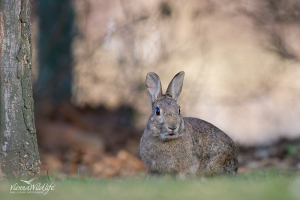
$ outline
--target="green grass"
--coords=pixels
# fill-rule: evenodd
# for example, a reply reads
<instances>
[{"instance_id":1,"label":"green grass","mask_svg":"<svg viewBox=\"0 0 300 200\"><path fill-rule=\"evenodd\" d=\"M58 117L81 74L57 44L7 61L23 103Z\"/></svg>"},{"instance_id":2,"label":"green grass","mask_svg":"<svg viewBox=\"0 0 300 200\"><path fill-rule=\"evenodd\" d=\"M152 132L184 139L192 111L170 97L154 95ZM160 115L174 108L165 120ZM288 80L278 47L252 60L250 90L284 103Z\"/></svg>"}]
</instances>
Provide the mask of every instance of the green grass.
<instances>
[{"instance_id":1,"label":"green grass","mask_svg":"<svg viewBox=\"0 0 300 200\"><path fill-rule=\"evenodd\" d=\"M105 179L94 180L91 178L83 178L77 179L71 178L55 179L55 190L49 191L46 195L38 194L10 194L10 190L11 184L18 182L21 186L27 184L14 180L4 181L0 182L0 199L41 199L45 200L49 199L53 200L64 199L81 199L85 200L94 199L104 200L111 199L129 200L142 199L168 199L173 200L198 199L207 200L211 199L224 200L231 200L235 199L244 200L257 200L261 199L266 200L270 199L275 200L300 199L300 173L290 173L287 171L280 171L272 170L253 171L245 174L239 175L235 178L221 177L193 180L186 180L182 181L170 179L141 180L135 179L113 179L109 180ZM48 177L42 177L34 182L50 183L54 179L51 177L49 182Z\"/></svg>"}]
</instances>

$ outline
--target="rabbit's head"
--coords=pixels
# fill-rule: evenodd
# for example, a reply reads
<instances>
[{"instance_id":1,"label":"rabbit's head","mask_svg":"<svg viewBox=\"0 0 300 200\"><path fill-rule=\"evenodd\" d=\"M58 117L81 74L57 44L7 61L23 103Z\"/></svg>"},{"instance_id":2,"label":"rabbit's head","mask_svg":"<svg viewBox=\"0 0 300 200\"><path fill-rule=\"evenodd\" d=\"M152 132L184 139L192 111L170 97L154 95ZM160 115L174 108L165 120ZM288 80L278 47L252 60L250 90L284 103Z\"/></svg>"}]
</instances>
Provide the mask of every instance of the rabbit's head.
<instances>
[{"instance_id":1,"label":"rabbit's head","mask_svg":"<svg viewBox=\"0 0 300 200\"><path fill-rule=\"evenodd\" d=\"M184 123L183 119L180 113L180 107L177 103L177 100L181 92L185 73L182 71L174 76L167 89L166 94L162 94L162 90L161 83L160 79L158 75L152 72L148 72L146 79L147 93L149 97L152 109L152 112L148 121L147 128L153 136L156 136L163 140L167 140L174 139L181 137L185 130Z\"/></svg>"}]
</instances>

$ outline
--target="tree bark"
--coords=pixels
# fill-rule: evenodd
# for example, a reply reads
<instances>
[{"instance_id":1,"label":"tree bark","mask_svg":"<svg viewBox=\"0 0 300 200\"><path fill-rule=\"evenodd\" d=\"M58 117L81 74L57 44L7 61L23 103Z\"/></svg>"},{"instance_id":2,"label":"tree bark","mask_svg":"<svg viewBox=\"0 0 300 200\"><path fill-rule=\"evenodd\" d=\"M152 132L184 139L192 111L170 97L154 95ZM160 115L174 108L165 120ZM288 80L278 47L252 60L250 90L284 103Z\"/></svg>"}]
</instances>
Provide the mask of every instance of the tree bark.
<instances>
[{"instance_id":1,"label":"tree bark","mask_svg":"<svg viewBox=\"0 0 300 200\"><path fill-rule=\"evenodd\" d=\"M31 28L30 16L31 8L30 0L0 0L0 74L1 78L0 87L0 171L0 177L33 177L39 175L40 171L40 162L34 120L33 106L31 65L32 53Z\"/></svg>"}]
</instances>

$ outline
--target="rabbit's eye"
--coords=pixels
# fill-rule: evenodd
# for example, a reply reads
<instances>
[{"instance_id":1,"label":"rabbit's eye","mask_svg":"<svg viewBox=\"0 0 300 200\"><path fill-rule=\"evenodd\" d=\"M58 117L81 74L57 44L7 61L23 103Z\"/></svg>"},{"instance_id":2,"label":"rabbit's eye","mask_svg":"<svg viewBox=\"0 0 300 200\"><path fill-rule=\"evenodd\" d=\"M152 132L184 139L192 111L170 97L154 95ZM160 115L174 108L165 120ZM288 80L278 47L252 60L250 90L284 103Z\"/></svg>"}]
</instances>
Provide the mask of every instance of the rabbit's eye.
<instances>
[{"instance_id":1,"label":"rabbit's eye","mask_svg":"<svg viewBox=\"0 0 300 200\"><path fill-rule=\"evenodd\" d=\"M179 116L180 114L180 108L179 110Z\"/></svg>"},{"instance_id":2,"label":"rabbit's eye","mask_svg":"<svg viewBox=\"0 0 300 200\"><path fill-rule=\"evenodd\" d=\"M156 115L160 115L160 109L158 108L156 108Z\"/></svg>"}]
</instances>

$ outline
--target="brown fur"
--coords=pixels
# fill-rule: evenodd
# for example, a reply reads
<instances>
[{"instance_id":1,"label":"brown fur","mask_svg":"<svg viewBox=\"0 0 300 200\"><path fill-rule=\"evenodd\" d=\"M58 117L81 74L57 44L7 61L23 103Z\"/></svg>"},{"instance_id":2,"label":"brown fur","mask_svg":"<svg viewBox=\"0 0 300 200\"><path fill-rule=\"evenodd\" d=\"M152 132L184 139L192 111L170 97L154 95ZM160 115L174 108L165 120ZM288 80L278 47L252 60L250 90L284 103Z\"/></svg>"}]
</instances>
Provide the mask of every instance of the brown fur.
<instances>
[{"instance_id":1,"label":"brown fur","mask_svg":"<svg viewBox=\"0 0 300 200\"><path fill-rule=\"evenodd\" d=\"M180 72L174 77L169 86L165 95L161 94L161 86L159 78L155 73L152 72L147 74L146 83L148 95L151 101L152 111L147 125L141 139L140 148L140 154L147 167L147 172L145 176L161 174L175 174L180 178L184 178L188 176L203 176L219 174L228 174L232 175L236 174L238 165L237 156L237 151L234 143L229 136L213 125L205 121L195 118L183 118L179 113L180 106L176 102L177 99L181 92L184 72ZM158 107L160 111L160 115L155 114Z\"/></svg>"}]
</instances>

